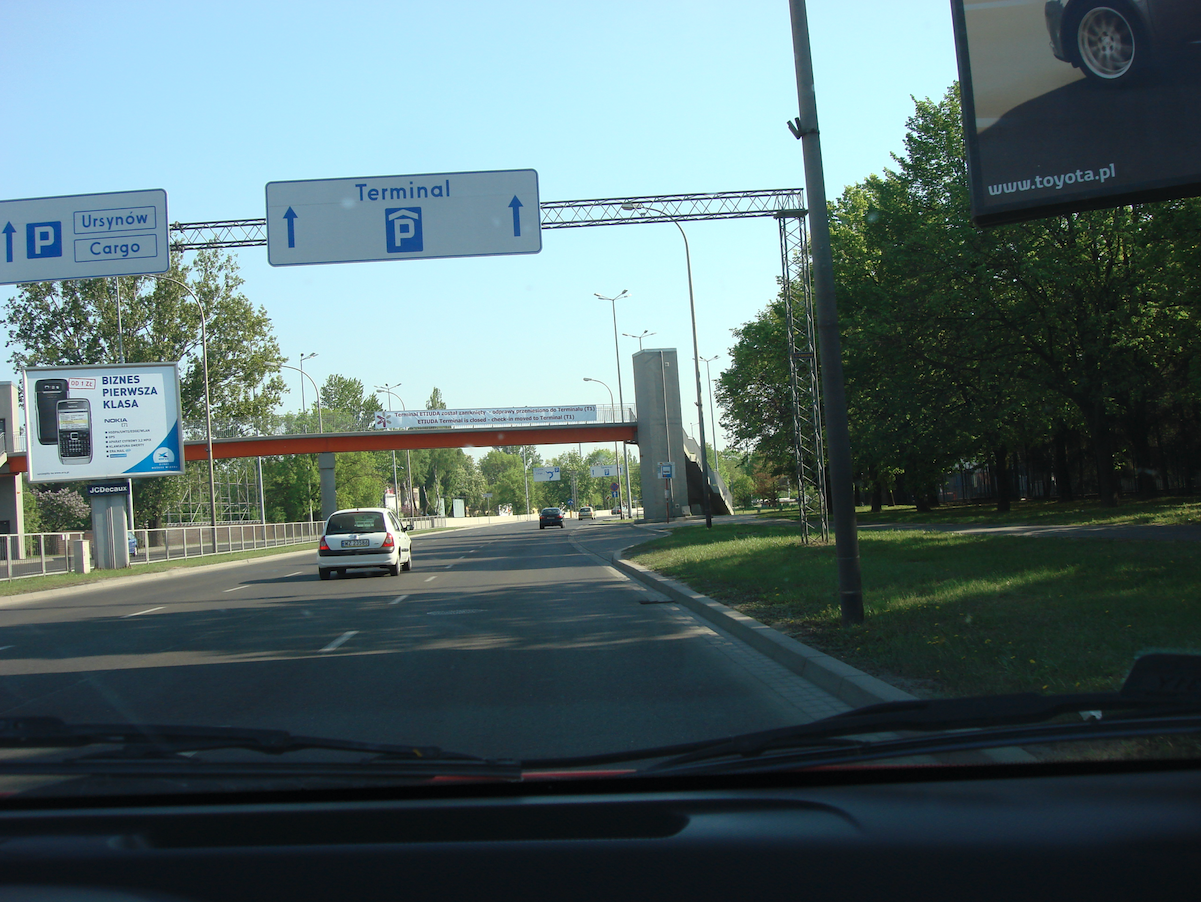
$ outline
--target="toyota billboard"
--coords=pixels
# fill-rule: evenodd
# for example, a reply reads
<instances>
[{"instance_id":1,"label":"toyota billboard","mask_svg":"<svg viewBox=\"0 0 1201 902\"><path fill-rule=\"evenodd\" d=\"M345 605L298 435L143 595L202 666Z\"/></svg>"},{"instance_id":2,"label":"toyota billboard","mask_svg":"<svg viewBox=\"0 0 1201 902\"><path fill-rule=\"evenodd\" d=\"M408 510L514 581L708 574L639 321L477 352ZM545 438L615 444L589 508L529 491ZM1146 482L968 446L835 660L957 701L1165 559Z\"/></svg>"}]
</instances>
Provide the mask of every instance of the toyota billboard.
<instances>
[{"instance_id":1,"label":"toyota billboard","mask_svg":"<svg viewBox=\"0 0 1201 902\"><path fill-rule=\"evenodd\" d=\"M1079 210L1201 194L1201 1L1185 0L952 0L975 223L989 225Z\"/></svg>"}]
</instances>

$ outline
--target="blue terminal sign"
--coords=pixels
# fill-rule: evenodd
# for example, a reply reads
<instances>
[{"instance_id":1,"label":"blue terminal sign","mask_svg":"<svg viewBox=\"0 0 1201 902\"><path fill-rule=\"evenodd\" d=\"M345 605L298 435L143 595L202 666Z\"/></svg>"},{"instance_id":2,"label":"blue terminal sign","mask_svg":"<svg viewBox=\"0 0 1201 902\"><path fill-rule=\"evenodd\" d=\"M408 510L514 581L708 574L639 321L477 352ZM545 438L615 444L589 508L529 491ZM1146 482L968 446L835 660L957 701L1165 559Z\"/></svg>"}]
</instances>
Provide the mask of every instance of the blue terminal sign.
<instances>
[{"instance_id":1,"label":"blue terminal sign","mask_svg":"<svg viewBox=\"0 0 1201 902\"><path fill-rule=\"evenodd\" d=\"M536 253L541 250L540 213L537 171L527 170L469 172L276 182L266 184L266 213L269 264L276 266Z\"/></svg>"},{"instance_id":2,"label":"blue terminal sign","mask_svg":"<svg viewBox=\"0 0 1201 902\"><path fill-rule=\"evenodd\" d=\"M166 191L159 189L141 191L0 201L0 284L164 273L170 269Z\"/></svg>"}]
</instances>

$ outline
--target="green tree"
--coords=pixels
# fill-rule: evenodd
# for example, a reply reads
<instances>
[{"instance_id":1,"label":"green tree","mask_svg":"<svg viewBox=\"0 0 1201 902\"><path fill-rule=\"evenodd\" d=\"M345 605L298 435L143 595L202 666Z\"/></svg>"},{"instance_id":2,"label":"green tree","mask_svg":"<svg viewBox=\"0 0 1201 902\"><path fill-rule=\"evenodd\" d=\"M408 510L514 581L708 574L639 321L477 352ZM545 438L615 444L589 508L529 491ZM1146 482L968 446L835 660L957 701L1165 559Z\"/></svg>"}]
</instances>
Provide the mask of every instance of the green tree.
<instances>
[{"instance_id":1,"label":"green tree","mask_svg":"<svg viewBox=\"0 0 1201 902\"><path fill-rule=\"evenodd\" d=\"M366 452L351 452L335 454L335 464L336 502L339 509L359 507L377 507L381 505L386 485L386 481L379 471L378 464L373 454Z\"/></svg>"},{"instance_id":2,"label":"green tree","mask_svg":"<svg viewBox=\"0 0 1201 902\"><path fill-rule=\"evenodd\" d=\"M77 490L69 486L56 490L47 489L39 490L35 488L31 490L36 502L41 529L51 532L63 532L84 529L90 526L91 510L90 505Z\"/></svg>"},{"instance_id":3,"label":"green tree","mask_svg":"<svg viewBox=\"0 0 1201 902\"><path fill-rule=\"evenodd\" d=\"M367 395L362 380L331 373L320 388L324 429L328 432L342 432L365 431L373 427L376 412L380 410L381 406L375 394Z\"/></svg>"},{"instance_id":4,"label":"green tree","mask_svg":"<svg viewBox=\"0 0 1201 902\"><path fill-rule=\"evenodd\" d=\"M10 361L15 367L83 365L118 362L122 345L127 362L180 362L181 404L188 438L203 438L205 417L200 308L187 292L172 282L152 276L120 277L121 326L118 330L117 297L111 278L23 284L3 308L2 322L9 332ZM215 436L253 435L278 403L284 384L277 371L283 360L265 308L253 306L241 291L242 281L234 256L218 250L198 251L188 265L176 254L167 276L186 282L204 305L207 321L209 380ZM141 522L155 526L162 511L178 498L185 482L179 478L135 479L134 505Z\"/></svg>"},{"instance_id":5,"label":"green tree","mask_svg":"<svg viewBox=\"0 0 1201 902\"><path fill-rule=\"evenodd\" d=\"M940 101L918 100L895 168L847 189L832 209L832 232L854 449L859 476L877 489L894 480L921 498L932 493L942 475L959 461L990 462L998 483L998 506L1007 507L1008 468L1016 448L1053 441L1077 420L1087 432L1102 500L1117 503L1117 459L1128 459L1153 491L1151 441L1174 407L1196 404L1195 358L1201 343L1197 199L1059 216L983 231L971 226L958 90L954 87Z\"/></svg>"}]
</instances>

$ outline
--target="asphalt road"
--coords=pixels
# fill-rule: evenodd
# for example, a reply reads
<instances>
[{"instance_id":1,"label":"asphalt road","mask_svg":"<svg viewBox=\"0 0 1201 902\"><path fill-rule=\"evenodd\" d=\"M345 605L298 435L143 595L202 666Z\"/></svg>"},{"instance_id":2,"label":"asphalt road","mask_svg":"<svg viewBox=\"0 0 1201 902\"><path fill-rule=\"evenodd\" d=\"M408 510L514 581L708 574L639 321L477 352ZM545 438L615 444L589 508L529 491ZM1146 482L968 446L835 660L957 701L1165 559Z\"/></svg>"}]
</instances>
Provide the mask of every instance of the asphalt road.
<instances>
[{"instance_id":1,"label":"asphalt road","mask_svg":"<svg viewBox=\"0 0 1201 902\"><path fill-rule=\"evenodd\" d=\"M319 582L311 550L237 565L199 569L167 579L142 576L113 585L7 602L0 609L0 715L55 715L71 722L122 721L285 729L307 735L426 744L490 756L535 757L619 750L773 727L808 719L789 696L793 675L765 670L758 657L605 564L607 553L647 537L632 525L570 521L566 529L539 530L525 523L421 535L414 539L414 569L395 577L365 573Z\"/></svg>"}]
</instances>

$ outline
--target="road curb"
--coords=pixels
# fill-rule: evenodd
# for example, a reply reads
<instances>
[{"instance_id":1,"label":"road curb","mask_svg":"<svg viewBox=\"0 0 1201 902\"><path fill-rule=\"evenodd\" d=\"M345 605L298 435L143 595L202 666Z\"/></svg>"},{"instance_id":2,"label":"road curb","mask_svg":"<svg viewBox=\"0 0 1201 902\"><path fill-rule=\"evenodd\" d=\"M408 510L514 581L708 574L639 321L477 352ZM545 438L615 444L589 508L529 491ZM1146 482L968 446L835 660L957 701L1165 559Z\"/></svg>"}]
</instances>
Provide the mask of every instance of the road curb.
<instances>
[{"instance_id":1,"label":"road curb","mask_svg":"<svg viewBox=\"0 0 1201 902\"><path fill-rule=\"evenodd\" d=\"M623 549L612 554L612 564L623 573L679 603L708 621L734 635L746 644L849 705L856 707L884 702L913 700L917 697L785 635L774 629L717 601L695 591L682 583L659 574L623 557Z\"/></svg>"},{"instance_id":2,"label":"road curb","mask_svg":"<svg viewBox=\"0 0 1201 902\"><path fill-rule=\"evenodd\" d=\"M787 636L748 616L693 590L686 585L621 557L626 548L612 554L612 564L624 574L669 597L710 622L733 635L741 641L854 708L885 702L918 700L915 696ZM980 754L989 762L1011 764L1032 762L1036 759L1023 749L1011 747L981 749Z\"/></svg>"}]
</instances>

